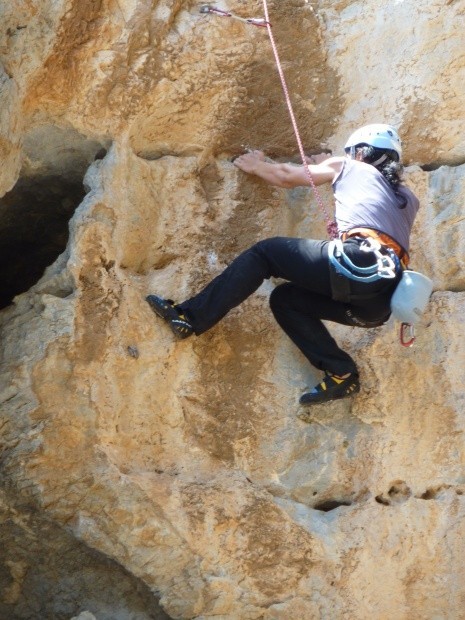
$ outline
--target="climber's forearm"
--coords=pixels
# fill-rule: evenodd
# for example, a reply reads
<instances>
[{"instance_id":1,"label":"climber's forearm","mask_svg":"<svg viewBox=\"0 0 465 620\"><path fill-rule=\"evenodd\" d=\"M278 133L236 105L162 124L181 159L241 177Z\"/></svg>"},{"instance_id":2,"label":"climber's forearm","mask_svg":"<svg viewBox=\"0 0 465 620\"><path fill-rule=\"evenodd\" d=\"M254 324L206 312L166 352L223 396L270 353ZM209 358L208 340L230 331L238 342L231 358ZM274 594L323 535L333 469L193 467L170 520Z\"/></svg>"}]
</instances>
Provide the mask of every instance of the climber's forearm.
<instances>
[{"instance_id":1,"label":"climber's forearm","mask_svg":"<svg viewBox=\"0 0 465 620\"><path fill-rule=\"evenodd\" d=\"M254 170L250 173L259 177L266 182L271 185L282 188L291 188L303 185L309 185L309 179L304 170L303 166L293 166L289 164L281 163L271 163L264 161L257 161Z\"/></svg>"},{"instance_id":2,"label":"climber's forearm","mask_svg":"<svg viewBox=\"0 0 465 620\"><path fill-rule=\"evenodd\" d=\"M311 183L309 176L303 165L299 166L283 163L272 163L265 161L263 153L259 151L254 151L239 157L234 161L235 165L245 172L259 177L271 185L288 189L300 186L309 186ZM308 165L308 169L315 185L320 185L334 180L335 176L342 166L342 158L331 158L317 165Z\"/></svg>"}]
</instances>

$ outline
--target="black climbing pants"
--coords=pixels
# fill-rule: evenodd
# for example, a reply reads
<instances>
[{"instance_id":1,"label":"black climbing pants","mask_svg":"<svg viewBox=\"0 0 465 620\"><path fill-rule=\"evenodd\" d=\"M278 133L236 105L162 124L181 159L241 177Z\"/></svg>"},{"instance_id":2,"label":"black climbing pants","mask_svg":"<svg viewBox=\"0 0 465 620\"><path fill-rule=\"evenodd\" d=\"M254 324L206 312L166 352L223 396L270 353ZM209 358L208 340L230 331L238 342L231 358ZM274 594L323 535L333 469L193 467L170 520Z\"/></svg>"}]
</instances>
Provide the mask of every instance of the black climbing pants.
<instances>
[{"instance_id":1,"label":"black climbing pants","mask_svg":"<svg viewBox=\"0 0 465 620\"><path fill-rule=\"evenodd\" d=\"M197 335L207 331L230 311L254 292L266 278L274 277L288 280L274 289L270 298L270 305L277 322L312 364L319 369L340 374L358 371L354 360L339 347L323 323L322 319L351 326L372 327L383 324L390 316L390 299L401 274L394 280L381 279L373 283L350 282L352 298L349 303L333 300L328 255L328 241L322 241L294 238L276 237L261 241L239 255L220 275L215 278L198 294L178 306L190 321ZM373 253L360 250L361 240L349 239L344 244L344 251L357 266L366 266L377 263Z\"/></svg>"}]
</instances>

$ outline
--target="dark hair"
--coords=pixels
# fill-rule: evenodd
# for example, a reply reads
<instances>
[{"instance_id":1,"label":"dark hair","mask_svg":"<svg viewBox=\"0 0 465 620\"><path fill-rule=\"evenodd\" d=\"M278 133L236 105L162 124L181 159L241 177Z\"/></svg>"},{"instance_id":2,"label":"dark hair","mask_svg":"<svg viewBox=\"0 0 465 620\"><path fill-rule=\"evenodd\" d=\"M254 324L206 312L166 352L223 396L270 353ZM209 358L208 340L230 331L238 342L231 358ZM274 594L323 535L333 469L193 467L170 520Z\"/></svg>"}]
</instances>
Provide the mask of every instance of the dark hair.
<instances>
[{"instance_id":1,"label":"dark hair","mask_svg":"<svg viewBox=\"0 0 465 620\"><path fill-rule=\"evenodd\" d=\"M405 208L407 204L406 197L399 193L398 188L402 181L403 166L399 161L399 157L397 152L393 150L383 149L377 148L370 145L360 145L356 147L356 154L360 153L362 157L362 161L371 165L385 155L385 159L375 166L388 182L394 191L396 195L401 201L399 208Z\"/></svg>"}]
</instances>

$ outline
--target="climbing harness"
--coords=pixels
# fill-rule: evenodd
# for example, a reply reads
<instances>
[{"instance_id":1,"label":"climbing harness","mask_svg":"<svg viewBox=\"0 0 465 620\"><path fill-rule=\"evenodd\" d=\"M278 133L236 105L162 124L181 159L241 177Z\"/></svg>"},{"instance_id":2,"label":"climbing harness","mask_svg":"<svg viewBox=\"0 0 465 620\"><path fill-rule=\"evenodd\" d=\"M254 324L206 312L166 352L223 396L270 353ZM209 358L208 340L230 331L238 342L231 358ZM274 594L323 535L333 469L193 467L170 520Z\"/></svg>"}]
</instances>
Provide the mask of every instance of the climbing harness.
<instances>
[{"instance_id":1,"label":"climbing harness","mask_svg":"<svg viewBox=\"0 0 465 620\"><path fill-rule=\"evenodd\" d=\"M368 300L377 295L370 289L364 293L359 292L354 293L351 286L350 281L369 283L375 282L381 279L394 279L400 266L399 259L391 249L381 245L378 241L372 238L363 239L358 237L359 249L364 252L371 252L377 261L365 268L354 264L345 252L342 239L332 239L328 245L328 257L330 265L330 279L332 299L345 303L351 303L356 300Z\"/></svg>"},{"instance_id":2,"label":"climbing harness","mask_svg":"<svg viewBox=\"0 0 465 620\"><path fill-rule=\"evenodd\" d=\"M393 239L389 236L376 230L362 227L356 227L347 232L343 232L340 236L343 242L352 237L364 237L362 238L370 237L378 241L382 246L386 246L395 252L400 261L401 265L404 269L407 268L409 261L409 257L407 252Z\"/></svg>"},{"instance_id":3,"label":"climbing harness","mask_svg":"<svg viewBox=\"0 0 465 620\"><path fill-rule=\"evenodd\" d=\"M317 189L307 164L306 158L294 113L288 89L273 34L268 11L267 0L263 0L265 18L241 18L227 11L222 10L210 5L204 5L200 8L200 12L204 14L215 14L220 16L229 17L257 26L266 27L275 59L285 98L294 131L303 165L318 205L325 219L328 234L331 239L336 238L338 233L336 222L331 219L325 207L320 194Z\"/></svg>"},{"instance_id":4,"label":"climbing harness","mask_svg":"<svg viewBox=\"0 0 465 620\"><path fill-rule=\"evenodd\" d=\"M374 253L377 262L367 267L361 267L354 264L347 255L344 250L343 242L339 239L334 239L329 242L328 249L328 256L330 264L334 267L335 271L349 279L359 282L367 283L374 282L383 278L388 279L392 279L396 277L396 268L399 262L396 256L392 250L387 249L385 254L381 252L381 244L373 238L365 238L359 247L361 251Z\"/></svg>"}]
</instances>

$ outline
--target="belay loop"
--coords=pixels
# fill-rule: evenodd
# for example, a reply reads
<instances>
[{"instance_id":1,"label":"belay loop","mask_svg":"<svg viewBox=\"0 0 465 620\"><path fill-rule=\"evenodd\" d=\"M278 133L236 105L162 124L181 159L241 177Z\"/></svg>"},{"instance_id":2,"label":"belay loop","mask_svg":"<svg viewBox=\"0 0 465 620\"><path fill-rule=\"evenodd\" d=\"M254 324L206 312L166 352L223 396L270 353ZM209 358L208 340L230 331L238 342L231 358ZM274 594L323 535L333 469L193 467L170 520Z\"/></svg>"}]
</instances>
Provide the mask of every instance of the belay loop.
<instances>
[{"instance_id":1,"label":"belay loop","mask_svg":"<svg viewBox=\"0 0 465 620\"><path fill-rule=\"evenodd\" d=\"M324 205L320 194L317 189L307 164L306 158L294 113L289 93L279 57L276 44L273 36L268 11L267 1L263 0L265 18L242 18L227 11L222 10L210 5L204 5L200 8L200 12L206 14L215 14L220 16L229 17L257 26L266 27L268 32L284 94L289 113L293 127L304 169L307 175L318 205L323 215L326 222L326 229L331 240L338 236L338 231L336 222L331 219Z\"/></svg>"}]
</instances>

